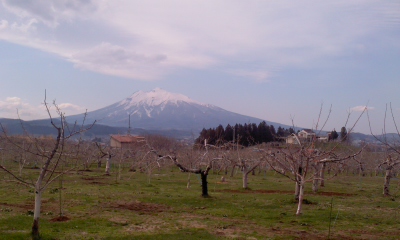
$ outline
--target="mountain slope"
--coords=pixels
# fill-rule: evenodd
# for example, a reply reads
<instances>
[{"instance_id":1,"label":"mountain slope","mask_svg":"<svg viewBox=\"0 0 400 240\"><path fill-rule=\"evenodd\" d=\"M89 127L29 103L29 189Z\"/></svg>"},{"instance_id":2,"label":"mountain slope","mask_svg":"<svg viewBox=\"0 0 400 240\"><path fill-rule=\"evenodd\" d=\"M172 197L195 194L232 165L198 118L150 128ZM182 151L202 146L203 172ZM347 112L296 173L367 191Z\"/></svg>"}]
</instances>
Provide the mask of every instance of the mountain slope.
<instances>
[{"instance_id":1,"label":"mountain slope","mask_svg":"<svg viewBox=\"0 0 400 240\"><path fill-rule=\"evenodd\" d=\"M183 95L168 92L161 89L157 88L149 92L138 91L131 96L121 101L101 109L89 112L87 116L87 122L91 122L95 120L100 124L119 127L129 127L129 114L131 126L136 128L165 130L166 129L173 129L199 131L203 128L217 127L220 123L224 128L227 124L246 123L258 123L264 120L231 112L209 104L205 104L197 102ZM83 114L66 117L68 121L82 120ZM267 124L277 126L284 126L277 123L267 122Z\"/></svg>"}]
</instances>

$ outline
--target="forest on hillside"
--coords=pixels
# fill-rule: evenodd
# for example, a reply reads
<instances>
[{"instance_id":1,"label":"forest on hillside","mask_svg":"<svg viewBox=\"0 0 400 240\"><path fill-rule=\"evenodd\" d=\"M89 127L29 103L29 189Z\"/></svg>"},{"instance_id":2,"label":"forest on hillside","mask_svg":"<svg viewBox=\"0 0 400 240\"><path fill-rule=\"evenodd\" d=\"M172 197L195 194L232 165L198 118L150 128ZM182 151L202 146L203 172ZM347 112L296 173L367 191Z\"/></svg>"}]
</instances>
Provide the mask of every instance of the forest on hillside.
<instances>
[{"instance_id":1,"label":"forest on hillside","mask_svg":"<svg viewBox=\"0 0 400 240\"><path fill-rule=\"evenodd\" d=\"M264 121L258 124L255 123L243 124L236 124L232 127L229 123L225 128L221 125L215 128L203 129L200 133L199 137L195 141L195 143L203 143L206 139L208 144L217 145L223 144L227 142L236 142L243 146L248 146L260 143L265 143L274 141L278 141L284 137L286 137L295 132L293 128L286 129L279 126L277 130L273 125L269 125Z\"/></svg>"}]
</instances>

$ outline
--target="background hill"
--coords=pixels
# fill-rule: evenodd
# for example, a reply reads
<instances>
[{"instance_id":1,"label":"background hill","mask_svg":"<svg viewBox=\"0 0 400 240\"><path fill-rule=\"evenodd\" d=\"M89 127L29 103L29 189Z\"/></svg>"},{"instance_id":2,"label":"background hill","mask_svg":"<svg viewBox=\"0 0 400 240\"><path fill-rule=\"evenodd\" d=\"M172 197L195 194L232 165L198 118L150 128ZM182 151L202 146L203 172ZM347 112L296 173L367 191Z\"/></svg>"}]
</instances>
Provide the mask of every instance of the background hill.
<instances>
[{"instance_id":1,"label":"background hill","mask_svg":"<svg viewBox=\"0 0 400 240\"><path fill-rule=\"evenodd\" d=\"M259 123L265 120L231 112L210 104L199 103L181 94L171 93L158 88L148 92L138 91L131 96L125 99L100 109L88 113L87 118L87 122L92 122L96 119L99 124L110 126L128 128L130 119L130 125L135 128L140 128L150 130L169 130L173 129L178 130L189 131L197 134L204 128L216 127L220 124L224 126L228 124L245 123ZM77 115L67 117L68 122L82 121L83 114ZM268 125L290 127L274 122L266 121Z\"/></svg>"},{"instance_id":2,"label":"background hill","mask_svg":"<svg viewBox=\"0 0 400 240\"><path fill-rule=\"evenodd\" d=\"M139 91L128 97L120 101L103 108L93 111L87 113L86 123L96 122L94 127L81 135L86 138L103 137L107 137L112 134L127 134L130 125L131 127L130 133L136 135L156 134L176 138L189 138L194 139L198 137L201 129L215 128L219 125L224 126L229 125L252 123L258 124L263 121L268 125L276 127L290 128L291 126L239 114L228 111L216 106L195 101L181 94L171 93L161 89L157 88L149 92ZM26 131L31 134L36 135L55 135L56 131L51 125L49 119L26 121L15 119L0 118L0 122L10 135L21 135ZM352 133L351 138L352 141L363 141L372 142L376 141L373 136L360 133ZM79 114L65 117L71 126L76 120L78 124L82 122L84 114ZM389 135L390 140L399 140L399 136L396 134ZM55 124L60 120L54 119ZM295 128L296 131L302 128Z\"/></svg>"}]
</instances>

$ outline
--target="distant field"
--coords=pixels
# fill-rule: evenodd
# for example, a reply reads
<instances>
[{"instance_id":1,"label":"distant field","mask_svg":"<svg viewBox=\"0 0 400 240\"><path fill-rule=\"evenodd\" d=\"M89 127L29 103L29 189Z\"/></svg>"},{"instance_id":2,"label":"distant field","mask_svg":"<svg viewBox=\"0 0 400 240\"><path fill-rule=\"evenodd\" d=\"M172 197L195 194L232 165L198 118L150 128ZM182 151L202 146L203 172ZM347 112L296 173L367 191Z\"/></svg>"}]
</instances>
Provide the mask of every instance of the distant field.
<instances>
[{"instance_id":1,"label":"distant field","mask_svg":"<svg viewBox=\"0 0 400 240\"><path fill-rule=\"evenodd\" d=\"M111 176L104 176L104 169L92 167L90 171L75 171L63 176L62 181L55 181L46 191L43 197L42 214L40 225L40 231L43 239L329 239L397 239L400 235L400 188L396 179L392 183L393 197L382 197L383 176L366 177L342 175L326 182L326 186L317 194L312 194L310 185L306 190L306 202L302 216L295 216L296 204L293 199L294 185L290 180L272 172L251 175L249 179L250 190L241 190L241 173L236 174L233 178L226 176L226 183L220 183L221 175L211 173L208 179L210 198L202 198L199 177L193 174L182 173L176 168L157 170L150 175L145 173L131 172L124 168L118 177L114 168ZM32 214L34 196L31 189L10 181L10 176L0 171L0 239L28 239L33 219ZM38 170L26 169L22 172L33 177ZM191 187L187 189L188 178L190 178ZM59 217L60 209L63 213L63 218Z\"/></svg>"}]
</instances>

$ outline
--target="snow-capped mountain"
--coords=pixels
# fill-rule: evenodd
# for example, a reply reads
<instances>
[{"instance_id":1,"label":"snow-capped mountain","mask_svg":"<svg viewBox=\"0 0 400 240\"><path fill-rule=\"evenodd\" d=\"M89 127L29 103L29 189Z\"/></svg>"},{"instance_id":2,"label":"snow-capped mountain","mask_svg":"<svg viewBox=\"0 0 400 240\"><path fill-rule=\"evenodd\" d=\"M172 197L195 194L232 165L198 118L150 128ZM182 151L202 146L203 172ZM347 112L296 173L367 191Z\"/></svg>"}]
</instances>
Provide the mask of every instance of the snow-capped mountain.
<instances>
[{"instance_id":1,"label":"snow-capped mountain","mask_svg":"<svg viewBox=\"0 0 400 240\"><path fill-rule=\"evenodd\" d=\"M197 102L181 94L171 93L159 88L157 88L149 92L138 91L131 96L121 101L101 109L89 112L86 119L88 123L96 120L98 124L121 127L129 127L129 114L130 116L130 124L132 128L155 129L170 129L198 131L204 128L216 127L220 124L225 127L227 124L246 123L258 123L264 120L230 112L216 106ZM81 120L83 115L67 116L67 121ZM277 126L277 123L267 122L267 124Z\"/></svg>"}]
</instances>

